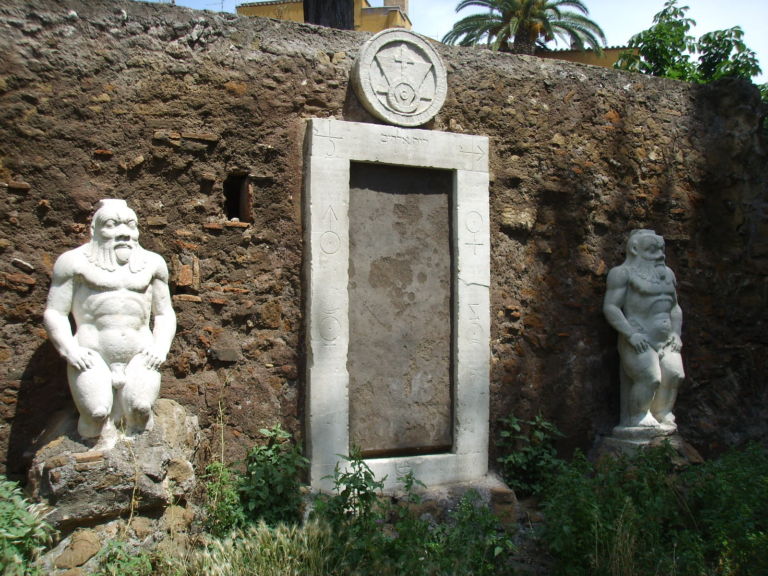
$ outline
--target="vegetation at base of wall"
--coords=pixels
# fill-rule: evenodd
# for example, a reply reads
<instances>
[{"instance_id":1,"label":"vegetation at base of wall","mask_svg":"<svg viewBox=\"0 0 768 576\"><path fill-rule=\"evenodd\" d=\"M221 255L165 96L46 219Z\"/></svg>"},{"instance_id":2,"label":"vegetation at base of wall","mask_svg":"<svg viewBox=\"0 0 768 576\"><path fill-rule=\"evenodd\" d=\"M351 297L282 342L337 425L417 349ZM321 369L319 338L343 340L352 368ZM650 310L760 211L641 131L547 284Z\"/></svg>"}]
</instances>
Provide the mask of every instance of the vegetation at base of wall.
<instances>
[{"instance_id":1,"label":"vegetation at base of wall","mask_svg":"<svg viewBox=\"0 0 768 576\"><path fill-rule=\"evenodd\" d=\"M98 564L93 576L151 576L155 574L151 554L143 550L132 549L124 540L111 540L99 553L97 558Z\"/></svg>"},{"instance_id":2,"label":"vegetation at base of wall","mask_svg":"<svg viewBox=\"0 0 768 576\"><path fill-rule=\"evenodd\" d=\"M302 576L306 575L319 576L333 573L328 552L331 543L332 535L327 525L318 521L309 521L303 524L279 524L273 527L262 521L234 531L224 538L210 538L204 546L194 548L186 557L160 558L155 560L154 576Z\"/></svg>"},{"instance_id":3,"label":"vegetation at base of wall","mask_svg":"<svg viewBox=\"0 0 768 576\"><path fill-rule=\"evenodd\" d=\"M245 525L246 518L244 509L240 500L240 495L238 489L240 478L238 474L223 462L215 461L206 466L204 478L205 483L205 529L214 536L219 537L225 536L233 530L240 528Z\"/></svg>"},{"instance_id":4,"label":"vegetation at base of wall","mask_svg":"<svg viewBox=\"0 0 768 576\"><path fill-rule=\"evenodd\" d=\"M553 561L553 574L580 576L761 576L768 573L768 449L754 445L700 465L678 468L674 450L668 445L642 450L632 457L606 457L594 464L578 453L571 462L559 461L551 450L551 441L559 434L553 424L539 417L529 421L506 418L507 439L533 454L524 461L537 463L536 482L545 487L537 492L543 506L544 522L538 537ZM421 483L410 473L402 478L404 496L397 499L382 495L383 479L377 479L358 451L353 449L331 476L334 492L316 497L309 519L304 522L251 521L239 489L242 477L226 467L209 467L208 494L217 497L219 516L183 555L146 551L117 539L99 553L96 575L216 576L283 575L344 576L383 576L407 574L417 576L494 576L515 574L518 551L514 543L515 534L507 530L471 490L444 517L436 518L427 513L415 488ZM250 464L288 469L297 462L293 448L280 448L274 459L254 458ZM273 429L275 441L290 443L290 437ZM234 529L224 530L226 517L235 518ZM37 574L30 570L5 574ZM293 487L298 498L300 486ZM230 510L221 511L224 502Z\"/></svg>"},{"instance_id":5,"label":"vegetation at base of wall","mask_svg":"<svg viewBox=\"0 0 768 576\"><path fill-rule=\"evenodd\" d=\"M255 446L248 454L245 461L245 471L239 486L240 497L246 515L252 522L262 520L269 524L275 524L279 522L296 522L301 518L302 498L300 491L300 477L309 462L301 453L301 448L292 441L291 435L278 425L272 428L259 430L267 440L267 444Z\"/></svg>"},{"instance_id":6,"label":"vegetation at base of wall","mask_svg":"<svg viewBox=\"0 0 768 576\"><path fill-rule=\"evenodd\" d=\"M514 548L511 537L475 492L468 492L442 522L418 513L420 499L414 491L420 482L410 473L402 478L406 498L396 501L382 495L383 479L376 478L357 450L352 449L343 466L337 465L333 476L334 494L317 497L310 520L300 525L291 517L270 524L264 520L252 522L245 507L249 500L240 497L241 513L233 510L233 471L224 472L219 465L209 469L208 494L216 499L209 507L208 529L211 535L206 546L183 559L155 559L155 573L176 576L191 574L306 574L344 576L349 575L464 575L489 576L509 573L507 565ZM250 473L257 477L269 477L259 467L289 470L299 462L293 450L282 450L272 458L251 458ZM235 529L222 533L229 520ZM294 492L298 498L300 488L296 484Z\"/></svg>"},{"instance_id":7,"label":"vegetation at base of wall","mask_svg":"<svg viewBox=\"0 0 768 576\"><path fill-rule=\"evenodd\" d=\"M720 459L678 471L672 463L672 448L666 446L644 450L632 458L606 458L595 466L579 455L564 468L549 486L543 500L546 523L542 537L556 561L557 575L615 575L650 576L660 574L690 575L755 576L768 574L768 454L764 447L755 446L728 454Z\"/></svg>"},{"instance_id":8,"label":"vegetation at base of wall","mask_svg":"<svg viewBox=\"0 0 768 576\"><path fill-rule=\"evenodd\" d=\"M266 444L253 447L245 459L245 473L240 473L221 461L211 463L206 468L206 499L205 506L206 516L205 527L213 536L223 536L250 523L254 524L263 521L270 525L280 522L296 522L301 518L302 499L300 488L300 478L309 461L301 454L301 448L293 442L290 434L279 425L259 432L267 439Z\"/></svg>"},{"instance_id":9,"label":"vegetation at base of wall","mask_svg":"<svg viewBox=\"0 0 768 576\"><path fill-rule=\"evenodd\" d=\"M748 80L761 72L755 52L748 48L743 40L744 32L739 26L707 33L697 39L688 33L697 22L686 16L689 6L677 6L676 0L667 0L662 10L654 16L652 27L632 37L628 43L629 50L621 55L615 66L619 69L629 70L651 75L693 82L706 83L726 77L740 77ZM692 60L695 55L698 61Z\"/></svg>"},{"instance_id":10,"label":"vegetation at base of wall","mask_svg":"<svg viewBox=\"0 0 768 576\"><path fill-rule=\"evenodd\" d=\"M32 576L43 573L32 567L32 561L52 542L55 531L41 517L40 505L29 503L16 483L8 480L4 475L0 475L0 567L3 576Z\"/></svg>"},{"instance_id":11,"label":"vegetation at base of wall","mask_svg":"<svg viewBox=\"0 0 768 576\"><path fill-rule=\"evenodd\" d=\"M334 494L316 500L314 516L330 524L334 537L330 552L335 575L451 575L456 574L482 576L511 573L508 565L510 556L514 549L511 534L501 526L497 519L474 491L468 491L443 522L418 514L419 496L414 492L418 482L411 473L402 478L405 498L397 502L380 496L383 480L377 480L356 449L352 451L343 470L338 465L333 476Z\"/></svg>"},{"instance_id":12,"label":"vegetation at base of wall","mask_svg":"<svg viewBox=\"0 0 768 576\"><path fill-rule=\"evenodd\" d=\"M539 414L531 420L523 420L511 415L500 420L500 431L497 446L501 455L497 458L500 473L507 485L515 491L518 498L541 494L548 483L555 478L565 462L558 457L554 444L555 440L563 436L555 425L545 419Z\"/></svg>"}]
</instances>

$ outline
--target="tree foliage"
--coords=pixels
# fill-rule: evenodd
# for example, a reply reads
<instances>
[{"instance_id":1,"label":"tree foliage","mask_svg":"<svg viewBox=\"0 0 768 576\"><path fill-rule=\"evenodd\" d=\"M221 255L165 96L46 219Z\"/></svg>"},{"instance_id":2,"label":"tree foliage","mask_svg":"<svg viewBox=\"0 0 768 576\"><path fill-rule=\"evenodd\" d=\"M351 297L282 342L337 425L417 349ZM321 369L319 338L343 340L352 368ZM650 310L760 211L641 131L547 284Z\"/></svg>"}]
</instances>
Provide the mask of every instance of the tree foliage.
<instances>
[{"instance_id":1,"label":"tree foliage","mask_svg":"<svg viewBox=\"0 0 768 576\"><path fill-rule=\"evenodd\" d=\"M689 6L678 6L675 0L667 0L662 10L654 16L653 25L630 39L628 46L631 50L623 53L617 63L616 68L658 76L694 82L706 83L720 78L737 76L748 79L762 72L755 54L743 41L744 31L738 26L724 30L718 30L704 34L698 40L688 32L697 24L694 20L686 16Z\"/></svg>"},{"instance_id":2,"label":"tree foliage","mask_svg":"<svg viewBox=\"0 0 768 576\"><path fill-rule=\"evenodd\" d=\"M600 26L587 17L589 11L581 0L461 0L456 7L456 13L468 7L482 7L486 12L471 15L459 20L443 38L443 42L462 46L485 45L494 50L532 55L538 49L544 48L546 43L560 39L579 49L590 47L600 54L605 43L605 36Z\"/></svg>"}]
</instances>

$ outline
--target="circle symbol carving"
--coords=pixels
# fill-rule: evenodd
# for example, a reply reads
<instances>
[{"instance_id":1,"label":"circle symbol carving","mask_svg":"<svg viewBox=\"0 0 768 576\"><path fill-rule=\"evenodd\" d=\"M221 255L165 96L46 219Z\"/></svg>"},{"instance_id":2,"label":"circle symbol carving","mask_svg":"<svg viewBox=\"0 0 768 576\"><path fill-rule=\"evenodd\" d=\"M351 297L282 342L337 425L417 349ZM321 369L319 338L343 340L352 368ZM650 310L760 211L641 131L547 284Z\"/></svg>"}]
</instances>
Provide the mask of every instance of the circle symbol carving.
<instances>
[{"instance_id":1,"label":"circle symbol carving","mask_svg":"<svg viewBox=\"0 0 768 576\"><path fill-rule=\"evenodd\" d=\"M439 111L444 103L447 91L446 70L439 55L427 41L415 33L399 29L387 29L373 36L362 48L354 67L352 80L357 95L364 107L375 117L391 124L407 127L419 126L431 120Z\"/></svg>"},{"instance_id":2,"label":"circle symbol carving","mask_svg":"<svg viewBox=\"0 0 768 576\"><path fill-rule=\"evenodd\" d=\"M320 323L320 335L323 340L327 342L333 342L339 337L339 333L341 329L341 325L338 319L332 316L329 316L322 319Z\"/></svg>"},{"instance_id":3,"label":"circle symbol carving","mask_svg":"<svg viewBox=\"0 0 768 576\"><path fill-rule=\"evenodd\" d=\"M341 245L341 241L339 235L332 231L326 231L321 235L320 240L320 244L321 250L325 253L330 255L336 253L339 249Z\"/></svg>"},{"instance_id":4,"label":"circle symbol carving","mask_svg":"<svg viewBox=\"0 0 768 576\"><path fill-rule=\"evenodd\" d=\"M467 213L465 226L470 233L479 233L483 226L483 218L481 214L475 211Z\"/></svg>"}]
</instances>

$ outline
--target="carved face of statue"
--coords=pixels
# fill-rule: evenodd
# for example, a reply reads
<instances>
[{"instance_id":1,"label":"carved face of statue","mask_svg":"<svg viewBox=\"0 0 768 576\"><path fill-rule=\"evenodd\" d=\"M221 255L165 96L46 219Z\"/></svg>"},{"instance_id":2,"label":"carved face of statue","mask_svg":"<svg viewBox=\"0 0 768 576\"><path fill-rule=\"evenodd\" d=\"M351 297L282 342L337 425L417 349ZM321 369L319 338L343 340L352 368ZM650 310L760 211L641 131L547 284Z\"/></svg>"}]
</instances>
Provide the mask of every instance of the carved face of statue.
<instances>
[{"instance_id":1,"label":"carved face of statue","mask_svg":"<svg viewBox=\"0 0 768 576\"><path fill-rule=\"evenodd\" d=\"M116 212L111 214L108 212L104 214L97 220L95 228L95 236L97 240L105 249L114 250L118 263L122 265L128 262L132 250L137 246L139 234L136 216L132 210L126 209L120 213Z\"/></svg>"},{"instance_id":2,"label":"carved face of statue","mask_svg":"<svg viewBox=\"0 0 768 576\"><path fill-rule=\"evenodd\" d=\"M640 237L637 244L639 257L648 262L652 262L657 266L664 265L665 257L665 244L662 237L654 234L649 234Z\"/></svg>"},{"instance_id":3,"label":"carved face of statue","mask_svg":"<svg viewBox=\"0 0 768 576\"><path fill-rule=\"evenodd\" d=\"M139 234L137 217L134 211L130 209L123 200L105 200L94 215L92 223L92 239L98 252L97 261L99 265L107 269L112 269L114 264L122 266L129 262L138 245Z\"/></svg>"}]
</instances>

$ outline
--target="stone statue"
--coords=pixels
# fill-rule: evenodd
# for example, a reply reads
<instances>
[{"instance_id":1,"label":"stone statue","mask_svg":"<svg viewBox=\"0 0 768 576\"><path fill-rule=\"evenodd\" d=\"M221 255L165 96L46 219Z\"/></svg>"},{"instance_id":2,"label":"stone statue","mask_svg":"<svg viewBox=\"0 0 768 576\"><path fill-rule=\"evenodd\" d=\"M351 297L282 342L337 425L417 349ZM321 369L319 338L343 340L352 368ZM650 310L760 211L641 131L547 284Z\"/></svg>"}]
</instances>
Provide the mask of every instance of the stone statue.
<instances>
[{"instance_id":1,"label":"stone statue","mask_svg":"<svg viewBox=\"0 0 768 576\"><path fill-rule=\"evenodd\" d=\"M608 321L618 332L618 347L621 363L621 412L619 428L649 428L670 433L676 430L675 418L672 411L680 384L684 377L681 350L682 311L677 300L675 275L665 264L664 239L651 230L638 229L631 232L627 243L625 263L610 270L607 280L607 289L604 299L603 312Z\"/></svg>"},{"instance_id":2,"label":"stone statue","mask_svg":"<svg viewBox=\"0 0 768 576\"><path fill-rule=\"evenodd\" d=\"M91 223L91 242L60 255L54 266L52 282L44 315L44 323L53 344L66 361L69 386L79 414L78 431L83 438L99 438L97 448L112 448L118 437L118 429L124 428L130 433L139 433L153 427L152 407L159 394L161 376L157 369L165 360L176 330L176 318L172 307L168 284L168 269L162 257L141 247L138 242L139 235L137 217L124 200L106 199L100 201ZM76 325L76 333L72 333L69 318L71 312ZM154 324L150 330L150 315Z\"/></svg>"}]
</instances>

